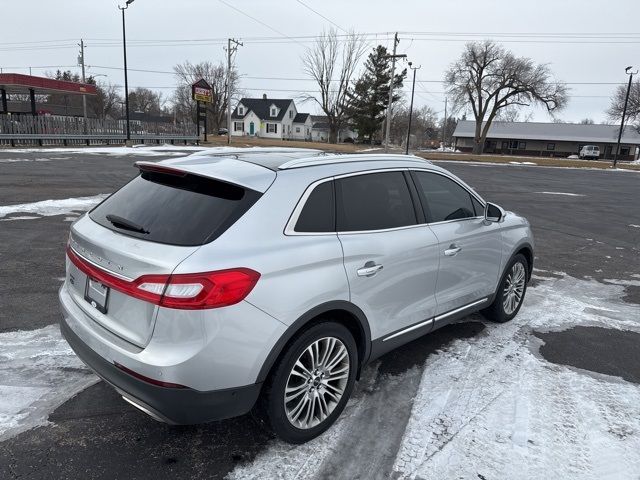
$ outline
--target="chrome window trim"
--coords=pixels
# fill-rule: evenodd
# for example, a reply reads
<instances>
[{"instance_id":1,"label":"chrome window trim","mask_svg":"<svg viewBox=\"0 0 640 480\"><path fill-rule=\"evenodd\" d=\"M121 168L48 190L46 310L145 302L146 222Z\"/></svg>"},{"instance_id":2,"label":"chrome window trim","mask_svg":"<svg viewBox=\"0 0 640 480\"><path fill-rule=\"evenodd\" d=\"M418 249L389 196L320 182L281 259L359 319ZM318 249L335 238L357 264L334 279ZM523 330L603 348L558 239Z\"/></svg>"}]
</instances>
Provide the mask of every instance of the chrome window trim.
<instances>
[{"instance_id":1,"label":"chrome window trim","mask_svg":"<svg viewBox=\"0 0 640 480\"><path fill-rule=\"evenodd\" d=\"M427 168L403 167L390 167L385 168L361 170L356 172L351 172L317 180L310 184L302 195L292 213L285 227L284 232L285 236L316 236L339 235L347 235L377 233L381 233L434 225L438 225L456 222L484 219L484 216L477 216L460 219L445 220L437 222L428 222L385 229L357 231L315 232L296 232L294 229L303 208L314 189L319 185L326 182L361 175L398 171L404 172L419 171L440 175L454 182L475 198L486 210L486 202L473 190L468 188L446 173Z\"/></svg>"},{"instance_id":2,"label":"chrome window trim","mask_svg":"<svg viewBox=\"0 0 640 480\"><path fill-rule=\"evenodd\" d=\"M487 202L475 192L475 190L468 188L457 180L444 172L437 171L429 169L417 168L409 168L408 171L421 171L436 174L444 177L452 181L462 188L466 191L478 201L483 207L486 211ZM437 225L455 222L466 221L477 219L484 219L484 215L480 216L468 217L460 219L445 220L436 222L427 222L426 225Z\"/></svg>"},{"instance_id":3,"label":"chrome window trim","mask_svg":"<svg viewBox=\"0 0 640 480\"><path fill-rule=\"evenodd\" d=\"M295 226L297 223L300 215L309 197L316 187L326 182L333 181L334 177L333 176L314 181L310 184L303 193L292 212L286 225L284 231L284 236L320 236L337 235L337 232L299 232L295 231Z\"/></svg>"},{"instance_id":4,"label":"chrome window trim","mask_svg":"<svg viewBox=\"0 0 640 480\"><path fill-rule=\"evenodd\" d=\"M285 236L310 236L346 234L367 233L377 233L415 227L420 226L425 224L418 224L379 230L356 231L342 232L296 232L294 229L303 208L314 189L319 185L326 182L348 177L368 174L398 171L404 172L408 170L408 167L388 167L390 168L369 169L355 172L351 172L321 179L310 184L302 195L292 213L285 227L284 232Z\"/></svg>"}]
</instances>

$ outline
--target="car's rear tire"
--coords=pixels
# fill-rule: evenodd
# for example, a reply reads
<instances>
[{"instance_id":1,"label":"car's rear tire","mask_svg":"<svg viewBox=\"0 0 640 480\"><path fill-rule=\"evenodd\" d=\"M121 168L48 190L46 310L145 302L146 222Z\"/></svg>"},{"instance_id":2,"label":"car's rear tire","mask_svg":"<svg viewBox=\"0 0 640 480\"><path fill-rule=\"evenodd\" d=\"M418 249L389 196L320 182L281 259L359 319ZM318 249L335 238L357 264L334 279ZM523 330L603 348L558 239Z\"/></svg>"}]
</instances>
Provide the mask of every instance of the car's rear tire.
<instances>
[{"instance_id":1,"label":"car's rear tire","mask_svg":"<svg viewBox=\"0 0 640 480\"><path fill-rule=\"evenodd\" d=\"M327 321L315 325L295 337L276 363L266 383L258 403L256 412L261 420L279 437L285 441L296 444L306 442L318 436L330 427L342 412L353 390L358 366L358 352L354 338L347 328L337 322Z\"/></svg>"},{"instance_id":2,"label":"car's rear tire","mask_svg":"<svg viewBox=\"0 0 640 480\"><path fill-rule=\"evenodd\" d=\"M517 254L511 260L507 266L499 284L493 303L481 312L487 319L501 323L509 321L515 317L522 305L525 295L527 286L528 274L528 263L525 257L521 254Z\"/></svg>"}]
</instances>

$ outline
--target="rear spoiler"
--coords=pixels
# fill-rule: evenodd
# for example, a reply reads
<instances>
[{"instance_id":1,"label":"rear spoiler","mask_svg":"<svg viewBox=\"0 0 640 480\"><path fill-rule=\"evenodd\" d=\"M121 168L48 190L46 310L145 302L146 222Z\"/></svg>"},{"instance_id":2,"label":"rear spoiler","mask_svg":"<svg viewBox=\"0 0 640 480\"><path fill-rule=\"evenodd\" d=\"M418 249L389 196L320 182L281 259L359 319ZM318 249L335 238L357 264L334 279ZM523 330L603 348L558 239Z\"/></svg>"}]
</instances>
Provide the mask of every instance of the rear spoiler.
<instances>
[{"instance_id":1,"label":"rear spoiler","mask_svg":"<svg viewBox=\"0 0 640 480\"><path fill-rule=\"evenodd\" d=\"M146 161L138 161L133 164L142 172L149 172L162 173L181 177L185 177L188 173L186 171L152 162Z\"/></svg>"}]
</instances>

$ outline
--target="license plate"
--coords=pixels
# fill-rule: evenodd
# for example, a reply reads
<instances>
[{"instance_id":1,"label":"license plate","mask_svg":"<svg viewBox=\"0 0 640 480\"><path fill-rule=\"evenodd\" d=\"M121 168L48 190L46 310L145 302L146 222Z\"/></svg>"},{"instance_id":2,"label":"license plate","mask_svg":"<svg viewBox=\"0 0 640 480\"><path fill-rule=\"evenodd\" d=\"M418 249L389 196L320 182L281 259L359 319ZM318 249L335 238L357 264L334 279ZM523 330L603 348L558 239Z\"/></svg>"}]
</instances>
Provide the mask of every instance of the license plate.
<instances>
[{"instance_id":1,"label":"license plate","mask_svg":"<svg viewBox=\"0 0 640 480\"><path fill-rule=\"evenodd\" d=\"M87 282L85 292L85 300L91 304L94 308L103 313L107 313L107 305L109 294L109 288L101 283L90 278L87 278Z\"/></svg>"}]
</instances>

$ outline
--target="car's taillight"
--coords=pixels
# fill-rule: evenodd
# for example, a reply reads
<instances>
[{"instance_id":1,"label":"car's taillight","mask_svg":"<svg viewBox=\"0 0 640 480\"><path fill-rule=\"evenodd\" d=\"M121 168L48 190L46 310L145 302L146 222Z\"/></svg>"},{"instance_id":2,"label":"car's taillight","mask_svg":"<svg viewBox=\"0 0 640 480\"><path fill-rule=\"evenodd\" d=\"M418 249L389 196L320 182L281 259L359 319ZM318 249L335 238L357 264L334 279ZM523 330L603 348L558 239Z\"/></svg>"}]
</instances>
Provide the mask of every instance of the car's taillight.
<instances>
[{"instance_id":1,"label":"car's taillight","mask_svg":"<svg viewBox=\"0 0 640 480\"><path fill-rule=\"evenodd\" d=\"M136 298L169 308L184 309L203 309L216 308L235 304L243 300L252 290L260 277L259 272L246 268L239 268L192 274L144 275L132 281L122 279L88 262L78 255L69 247L66 252L70 260L85 274L109 287Z\"/></svg>"}]
</instances>

